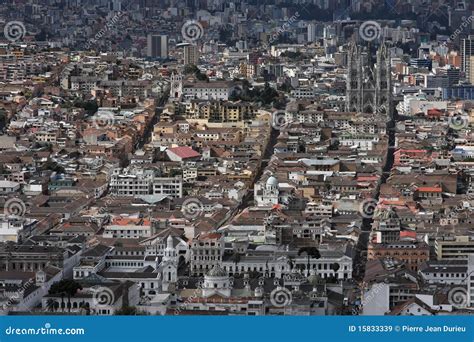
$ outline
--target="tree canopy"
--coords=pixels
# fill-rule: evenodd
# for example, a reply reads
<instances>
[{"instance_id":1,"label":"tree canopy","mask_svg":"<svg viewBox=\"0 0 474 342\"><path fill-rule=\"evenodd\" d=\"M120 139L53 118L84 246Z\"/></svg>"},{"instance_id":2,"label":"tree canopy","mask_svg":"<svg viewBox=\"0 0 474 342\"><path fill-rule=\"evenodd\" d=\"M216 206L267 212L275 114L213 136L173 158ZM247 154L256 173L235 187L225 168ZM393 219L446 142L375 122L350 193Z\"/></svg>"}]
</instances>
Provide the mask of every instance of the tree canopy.
<instances>
[{"instance_id":1,"label":"tree canopy","mask_svg":"<svg viewBox=\"0 0 474 342\"><path fill-rule=\"evenodd\" d=\"M82 290L82 286L80 284L73 280L69 279L62 279L62 280L53 284L49 290L49 294L53 295L54 294L61 294L63 293L68 295L72 297L80 290Z\"/></svg>"}]
</instances>

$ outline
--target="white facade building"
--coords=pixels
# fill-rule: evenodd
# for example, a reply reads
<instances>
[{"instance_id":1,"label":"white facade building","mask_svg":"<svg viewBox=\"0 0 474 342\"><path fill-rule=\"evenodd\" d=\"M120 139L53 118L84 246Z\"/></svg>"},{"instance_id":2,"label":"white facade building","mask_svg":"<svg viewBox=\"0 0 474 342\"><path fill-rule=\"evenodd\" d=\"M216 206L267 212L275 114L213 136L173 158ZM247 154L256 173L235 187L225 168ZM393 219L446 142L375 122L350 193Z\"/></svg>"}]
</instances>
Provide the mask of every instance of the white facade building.
<instances>
[{"instance_id":1,"label":"white facade building","mask_svg":"<svg viewBox=\"0 0 474 342\"><path fill-rule=\"evenodd\" d=\"M259 183L255 184L254 195L255 200L257 206L261 207L272 206L278 204L279 200L279 186L278 181L275 177L271 176L267 180L265 184Z\"/></svg>"}]
</instances>

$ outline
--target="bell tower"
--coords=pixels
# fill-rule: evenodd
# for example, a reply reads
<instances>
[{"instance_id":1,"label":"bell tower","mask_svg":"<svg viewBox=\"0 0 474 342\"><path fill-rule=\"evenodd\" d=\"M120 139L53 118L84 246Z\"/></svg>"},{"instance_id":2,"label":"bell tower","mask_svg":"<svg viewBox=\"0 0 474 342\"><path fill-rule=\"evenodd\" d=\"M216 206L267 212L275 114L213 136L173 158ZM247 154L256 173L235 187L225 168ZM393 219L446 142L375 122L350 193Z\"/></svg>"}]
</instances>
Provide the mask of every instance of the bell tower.
<instances>
[{"instance_id":1,"label":"bell tower","mask_svg":"<svg viewBox=\"0 0 474 342\"><path fill-rule=\"evenodd\" d=\"M167 246L164 251L164 254L161 266L162 270L162 287L163 291L168 291L170 287L170 284L177 282L178 278L177 272L178 268L178 262L176 250L173 246L173 238L170 234L167 239Z\"/></svg>"},{"instance_id":2,"label":"bell tower","mask_svg":"<svg viewBox=\"0 0 474 342\"><path fill-rule=\"evenodd\" d=\"M385 43L381 43L376 52L376 58L372 58L371 44L366 48L356 45L356 41L351 41L348 52L346 90L346 111L350 112L367 113L371 113L392 118L392 98L391 67L390 52Z\"/></svg>"},{"instance_id":3,"label":"bell tower","mask_svg":"<svg viewBox=\"0 0 474 342\"><path fill-rule=\"evenodd\" d=\"M173 238L170 234L167 239L167 247L166 247L164 252L163 261L166 262L177 263L177 257L175 248L173 246Z\"/></svg>"},{"instance_id":4,"label":"bell tower","mask_svg":"<svg viewBox=\"0 0 474 342\"><path fill-rule=\"evenodd\" d=\"M179 99L182 97L183 81L183 76L179 74L176 74L173 72L170 79L170 98L173 99Z\"/></svg>"},{"instance_id":5,"label":"bell tower","mask_svg":"<svg viewBox=\"0 0 474 342\"><path fill-rule=\"evenodd\" d=\"M390 52L385 42L383 42L377 52L376 87L376 96L377 114L385 115L391 118L393 114L392 111L392 90L391 69L391 65Z\"/></svg>"}]
</instances>

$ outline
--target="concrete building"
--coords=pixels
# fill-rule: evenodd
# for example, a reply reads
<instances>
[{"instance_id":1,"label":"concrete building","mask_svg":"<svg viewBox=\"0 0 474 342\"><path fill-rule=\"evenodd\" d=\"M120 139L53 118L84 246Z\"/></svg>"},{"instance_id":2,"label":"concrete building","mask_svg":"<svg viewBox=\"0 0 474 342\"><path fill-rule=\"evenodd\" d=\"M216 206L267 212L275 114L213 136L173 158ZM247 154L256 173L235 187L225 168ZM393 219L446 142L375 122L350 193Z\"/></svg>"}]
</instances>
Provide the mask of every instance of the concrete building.
<instances>
[{"instance_id":1,"label":"concrete building","mask_svg":"<svg viewBox=\"0 0 474 342\"><path fill-rule=\"evenodd\" d=\"M167 58L168 56L168 36L164 35L161 35L149 34L147 38L147 57L152 58Z\"/></svg>"},{"instance_id":2,"label":"concrete building","mask_svg":"<svg viewBox=\"0 0 474 342\"><path fill-rule=\"evenodd\" d=\"M470 56L469 69L470 67L469 71L467 79L468 79L469 83L474 84L474 56Z\"/></svg>"},{"instance_id":3,"label":"concrete building","mask_svg":"<svg viewBox=\"0 0 474 342\"><path fill-rule=\"evenodd\" d=\"M154 177L153 181L152 186L153 195L160 195L167 196L173 198L182 198L183 194L183 180L181 176L174 177Z\"/></svg>"},{"instance_id":4,"label":"concrete building","mask_svg":"<svg viewBox=\"0 0 474 342\"><path fill-rule=\"evenodd\" d=\"M438 260L447 259L463 259L467 258L470 254L474 254L474 239L470 236L447 236L443 237L440 237L435 240L435 249Z\"/></svg>"},{"instance_id":5,"label":"concrete building","mask_svg":"<svg viewBox=\"0 0 474 342\"><path fill-rule=\"evenodd\" d=\"M198 65L199 57L199 51L197 46L195 45L188 45L184 47L184 65Z\"/></svg>"},{"instance_id":6,"label":"concrete building","mask_svg":"<svg viewBox=\"0 0 474 342\"><path fill-rule=\"evenodd\" d=\"M465 72L466 74L466 79L470 80L471 64L471 56L474 56L474 35L469 35L468 37L461 40L461 70Z\"/></svg>"},{"instance_id":7,"label":"concrete building","mask_svg":"<svg viewBox=\"0 0 474 342\"><path fill-rule=\"evenodd\" d=\"M221 234L213 233L208 234L204 234L198 237L192 242L191 249L191 272L200 276L203 276L215 266L221 264L224 251L224 243Z\"/></svg>"},{"instance_id":8,"label":"concrete building","mask_svg":"<svg viewBox=\"0 0 474 342\"><path fill-rule=\"evenodd\" d=\"M132 196L149 195L151 192L151 186L153 178L153 172L150 170L137 170L137 172L129 173L124 173L117 169L112 176L110 184L110 189L111 193L115 195L126 196Z\"/></svg>"}]
</instances>

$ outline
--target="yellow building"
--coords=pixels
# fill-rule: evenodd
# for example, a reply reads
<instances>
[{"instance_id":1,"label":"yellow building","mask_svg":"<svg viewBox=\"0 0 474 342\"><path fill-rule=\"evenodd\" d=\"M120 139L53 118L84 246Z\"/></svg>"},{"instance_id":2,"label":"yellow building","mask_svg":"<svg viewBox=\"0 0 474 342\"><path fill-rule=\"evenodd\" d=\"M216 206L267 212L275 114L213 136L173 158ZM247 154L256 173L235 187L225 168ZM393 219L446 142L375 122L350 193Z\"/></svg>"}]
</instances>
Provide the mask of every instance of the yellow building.
<instances>
[{"instance_id":1,"label":"yellow building","mask_svg":"<svg viewBox=\"0 0 474 342\"><path fill-rule=\"evenodd\" d=\"M255 118L257 111L255 107L248 103L224 101L209 101L205 102L191 102L186 106L185 113L186 118L191 119L202 119L207 120L210 122L219 122L226 123L230 122L235 123L246 120L250 120Z\"/></svg>"},{"instance_id":2,"label":"yellow building","mask_svg":"<svg viewBox=\"0 0 474 342\"><path fill-rule=\"evenodd\" d=\"M471 84L474 84L474 56L470 56L470 61L469 66L470 64L470 69L468 75L468 79Z\"/></svg>"}]
</instances>

